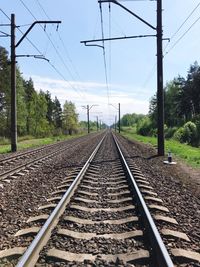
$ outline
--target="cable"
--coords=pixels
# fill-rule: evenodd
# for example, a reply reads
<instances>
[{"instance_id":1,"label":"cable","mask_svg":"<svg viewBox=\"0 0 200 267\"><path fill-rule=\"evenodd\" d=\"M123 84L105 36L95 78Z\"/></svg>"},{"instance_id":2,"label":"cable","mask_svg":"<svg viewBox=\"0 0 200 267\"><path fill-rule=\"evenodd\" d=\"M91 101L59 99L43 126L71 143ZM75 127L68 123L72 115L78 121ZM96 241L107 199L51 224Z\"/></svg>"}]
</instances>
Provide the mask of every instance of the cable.
<instances>
[{"instance_id":1,"label":"cable","mask_svg":"<svg viewBox=\"0 0 200 267\"><path fill-rule=\"evenodd\" d=\"M191 29L200 19L200 17L198 17L192 24L181 36L174 44L165 54L164 56L166 56L168 53L169 55L169 53L182 39Z\"/></svg>"},{"instance_id":2,"label":"cable","mask_svg":"<svg viewBox=\"0 0 200 267\"><path fill-rule=\"evenodd\" d=\"M41 4L38 0L36 0L36 1L46 16L50 21L52 19L50 18Z\"/></svg>"},{"instance_id":3,"label":"cable","mask_svg":"<svg viewBox=\"0 0 200 267\"><path fill-rule=\"evenodd\" d=\"M103 22L103 18L102 9L101 2L99 2L100 13L101 23L102 38L103 52L104 65L105 75L106 83L107 91L108 105L109 103L109 91L108 82L107 67L106 61L105 48L104 35Z\"/></svg>"},{"instance_id":4,"label":"cable","mask_svg":"<svg viewBox=\"0 0 200 267\"><path fill-rule=\"evenodd\" d=\"M11 21L10 17L1 9L0 10L6 17L6 19L7 17L9 21Z\"/></svg>"},{"instance_id":5,"label":"cable","mask_svg":"<svg viewBox=\"0 0 200 267\"><path fill-rule=\"evenodd\" d=\"M37 51L38 52L41 54L42 54L40 50L36 47L32 41L30 41L30 40L27 36L25 37L28 41ZM9 20L10 21L11 21L10 17L1 9L0 10ZM17 30L20 31L20 32L23 36L24 33L19 29L21 28L17 27Z\"/></svg>"},{"instance_id":6,"label":"cable","mask_svg":"<svg viewBox=\"0 0 200 267\"><path fill-rule=\"evenodd\" d=\"M200 1L190 13L187 17L174 33L172 35L170 39L170 40L174 39L174 38L184 25L196 10L200 5ZM163 56L163 59L181 40L190 30L199 20L200 18L200 16L181 36L174 44ZM156 64L155 64L149 74L143 85L144 89L148 83L153 76L153 75L156 70ZM164 52L166 50L170 43L168 43L165 47L163 51Z\"/></svg>"},{"instance_id":7,"label":"cable","mask_svg":"<svg viewBox=\"0 0 200 267\"><path fill-rule=\"evenodd\" d=\"M57 55L68 72L74 81L74 78L71 72L65 62L63 58L60 54L58 50L51 39L46 31L45 32L45 33L48 39L52 45ZM37 19L31 11L23 1L24 0L19 0L25 8L32 16L36 21ZM69 81L65 79L65 81L68 81L73 89L77 92L79 91L69 82ZM79 92L79 94L80 96L85 98L85 96L80 94ZM43 29L42 25L39 24L39 26ZM45 13L47 16L46 12Z\"/></svg>"},{"instance_id":8,"label":"cable","mask_svg":"<svg viewBox=\"0 0 200 267\"><path fill-rule=\"evenodd\" d=\"M155 63L149 74L146 79L143 85L142 84L142 88L146 88L146 87L148 83L152 78L156 70L156 68L157 64Z\"/></svg>"},{"instance_id":9,"label":"cable","mask_svg":"<svg viewBox=\"0 0 200 267\"><path fill-rule=\"evenodd\" d=\"M180 30L183 26L188 20L200 5L200 1L197 5L188 16L180 26L177 30L171 37L170 39L173 39L175 36Z\"/></svg>"},{"instance_id":10,"label":"cable","mask_svg":"<svg viewBox=\"0 0 200 267\"><path fill-rule=\"evenodd\" d=\"M79 92L71 83L71 82L67 80L64 76L55 66L56 65L53 65L50 61L49 63L54 70L61 76L59 77L63 77L61 78L68 83L72 88L73 89L75 90L77 94L79 94L82 98L82 96Z\"/></svg>"},{"instance_id":11,"label":"cable","mask_svg":"<svg viewBox=\"0 0 200 267\"><path fill-rule=\"evenodd\" d=\"M70 62L73 69L75 73L80 80L82 80L77 70L74 65L70 56L69 55L68 51L64 42L59 32L57 31L58 36L61 43L64 49L66 55L69 61ZM39 1L40 0L36 0L36 2L37 2L39 6L42 10L47 18L50 20L52 19L48 16L48 15L44 8ZM74 77L72 73L71 72L67 66L68 72L70 72L70 74L73 80L76 81L77 81ZM82 89L80 88L79 88L80 90Z\"/></svg>"},{"instance_id":12,"label":"cable","mask_svg":"<svg viewBox=\"0 0 200 267\"><path fill-rule=\"evenodd\" d=\"M27 37L25 37L30 44L35 48L38 53L42 55L42 53L32 41L26 36ZM18 29L18 32L19 30L21 34L24 35L23 30L22 32L20 28L16 28Z\"/></svg>"},{"instance_id":13,"label":"cable","mask_svg":"<svg viewBox=\"0 0 200 267\"><path fill-rule=\"evenodd\" d=\"M200 2L199 2L196 7L192 10L188 16L179 27L170 38L171 41L177 34L188 20L200 5ZM167 47L168 47L170 43L168 43L164 49L164 51L165 51Z\"/></svg>"}]
</instances>

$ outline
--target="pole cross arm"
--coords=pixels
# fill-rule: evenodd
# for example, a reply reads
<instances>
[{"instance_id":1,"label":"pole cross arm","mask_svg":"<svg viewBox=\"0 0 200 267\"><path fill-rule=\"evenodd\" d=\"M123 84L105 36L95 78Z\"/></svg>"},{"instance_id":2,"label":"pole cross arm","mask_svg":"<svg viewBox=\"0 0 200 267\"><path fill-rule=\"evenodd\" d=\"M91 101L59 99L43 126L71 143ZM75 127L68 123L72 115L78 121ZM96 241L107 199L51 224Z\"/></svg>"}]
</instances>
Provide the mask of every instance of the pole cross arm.
<instances>
[{"instance_id":1,"label":"pole cross arm","mask_svg":"<svg viewBox=\"0 0 200 267\"><path fill-rule=\"evenodd\" d=\"M41 59L45 60L49 62L50 60L45 57L42 55L16 55L16 57L32 57L37 59Z\"/></svg>"},{"instance_id":2,"label":"pole cross arm","mask_svg":"<svg viewBox=\"0 0 200 267\"><path fill-rule=\"evenodd\" d=\"M36 24L59 24L62 22L60 21L35 21L28 29L17 43L15 46L16 47L20 46L19 45L31 30Z\"/></svg>"},{"instance_id":3,"label":"pole cross arm","mask_svg":"<svg viewBox=\"0 0 200 267\"><path fill-rule=\"evenodd\" d=\"M97 1L100 3L104 3L109 2L109 3L111 2L117 5L118 5L129 13L135 17L139 20L141 21L148 26L154 30L156 30L156 27L155 27L149 23L133 12L118 2L119 1L113 0L101 0Z\"/></svg>"},{"instance_id":4,"label":"pole cross arm","mask_svg":"<svg viewBox=\"0 0 200 267\"><path fill-rule=\"evenodd\" d=\"M121 40L126 39L131 39L142 38L151 37L155 37L158 35L136 35L134 36L125 36L121 37L107 38L101 39L87 40L79 42L82 43L86 46L98 46L103 48L103 46L95 45L96 44L92 45L88 45L88 43L96 42L109 41Z\"/></svg>"}]
</instances>

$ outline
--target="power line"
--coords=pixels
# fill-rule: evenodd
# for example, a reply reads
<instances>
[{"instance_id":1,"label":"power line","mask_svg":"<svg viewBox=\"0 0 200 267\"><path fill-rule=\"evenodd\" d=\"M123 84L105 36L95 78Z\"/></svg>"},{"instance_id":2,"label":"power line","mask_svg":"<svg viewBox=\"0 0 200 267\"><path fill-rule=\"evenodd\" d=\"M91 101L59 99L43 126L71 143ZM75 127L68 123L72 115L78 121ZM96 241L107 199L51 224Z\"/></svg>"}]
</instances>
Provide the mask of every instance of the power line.
<instances>
[{"instance_id":1,"label":"power line","mask_svg":"<svg viewBox=\"0 0 200 267\"><path fill-rule=\"evenodd\" d=\"M180 26L177 30L171 37L170 39L173 39L175 36L180 30L192 15L200 5L200 1L197 5L188 16Z\"/></svg>"},{"instance_id":2,"label":"power line","mask_svg":"<svg viewBox=\"0 0 200 267\"><path fill-rule=\"evenodd\" d=\"M58 73L61 78L62 76L62 79L69 83L69 84L72 88L73 89L81 96L79 92L76 89L64 76L50 61L48 61L49 65ZM43 54L42 53L32 41L26 36L27 37L25 37L30 44L34 47L39 54ZM1 9L0 10L9 20L10 21L11 21L10 17ZM21 31L22 30L18 27L17 26L17 30L21 32L20 33L23 35L24 35L23 31ZM29 10L33 17L37 20L34 16L30 10ZM23 2L21 0L19 1Z\"/></svg>"},{"instance_id":3,"label":"power line","mask_svg":"<svg viewBox=\"0 0 200 267\"><path fill-rule=\"evenodd\" d=\"M38 53L43 54L41 52L31 40L26 36L27 37L25 37L32 46L36 49ZM0 10L9 20L10 21L11 21L10 17L1 9ZM23 31L21 31L22 30L18 27L17 26L17 30L21 32L20 33L23 35L24 35Z\"/></svg>"},{"instance_id":4,"label":"power line","mask_svg":"<svg viewBox=\"0 0 200 267\"><path fill-rule=\"evenodd\" d=\"M21 0L19 0L21 3L25 8L26 9L27 9L34 19L37 20L37 19L32 12L25 3Z\"/></svg>"},{"instance_id":5,"label":"power line","mask_svg":"<svg viewBox=\"0 0 200 267\"><path fill-rule=\"evenodd\" d=\"M61 78L62 76L62 79L68 83L72 88L73 89L77 92L76 93L80 95L81 96L78 90L72 85L70 81L67 80L64 76L55 66L55 65L50 62L49 63L53 69L57 72L57 75L58 73Z\"/></svg>"},{"instance_id":6,"label":"power line","mask_svg":"<svg viewBox=\"0 0 200 267\"><path fill-rule=\"evenodd\" d=\"M71 72L65 62L63 58L60 54L58 50L51 39L47 32L45 30L45 33L48 39L52 45L57 55L68 72L72 78L74 80L73 76ZM23 1L24 0L19 0L25 8L32 16L36 21L37 19L32 12L28 7ZM78 91L66 78L65 80L66 82L67 80L70 84L73 90L74 89L77 93ZM82 97L86 97L84 96L79 93L79 95ZM44 28L39 24L42 29ZM48 16L47 13L46 15ZM62 76L64 77L63 74Z\"/></svg>"},{"instance_id":7,"label":"power line","mask_svg":"<svg viewBox=\"0 0 200 267\"><path fill-rule=\"evenodd\" d=\"M64 49L66 55L69 61L70 62L73 69L75 73L80 80L82 80L76 68L75 67L71 58L69 55L68 50L59 32L57 31L59 39ZM39 0L36 0L36 1L41 9L42 9L43 12L48 19L51 20L51 19L48 15L41 3L40 4ZM70 72L70 74L72 78L72 79L76 81L76 80L71 72L67 66L68 72ZM81 91L81 88L80 89Z\"/></svg>"},{"instance_id":8,"label":"power line","mask_svg":"<svg viewBox=\"0 0 200 267\"><path fill-rule=\"evenodd\" d=\"M155 63L148 75L142 87L145 88L146 88L147 85L152 78L156 70L157 63Z\"/></svg>"},{"instance_id":9,"label":"power line","mask_svg":"<svg viewBox=\"0 0 200 267\"><path fill-rule=\"evenodd\" d=\"M81 80L80 74L78 72L74 64L73 63L73 62L70 56L69 55L68 50L59 32L58 31L58 35L62 45L64 49L65 53L73 68L75 73L76 73L77 77Z\"/></svg>"},{"instance_id":10,"label":"power line","mask_svg":"<svg viewBox=\"0 0 200 267\"><path fill-rule=\"evenodd\" d=\"M200 17L198 17L192 24L180 37L174 44L171 48L170 46L170 49L166 52L164 56L167 56L165 55L169 54L170 51L180 42L183 38L191 29L200 19Z\"/></svg>"},{"instance_id":11,"label":"power line","mask_svg":"<svg viewBox=\"0 0 200 267\"><path fill-rule=\"evenodd\" d=\"M170 38L171 41L177 34L185 24L192 15L200 5L200 1L195 8L194 8L183 22L174 33ZM164 49L164 51L165 51L167 47L168 47L170 43L168 43Z\"/></svg>"},{"instance_id":12,"label":"power line","mask_svg":"<svg viewBox=\"0 0 200 267\"><path fill-rule=\"evenodd\" d=\"M199 2L186 18L183 22L178 28L172 35L170 39L170 40L174 39L174 38L185 24L193 14L200 5L200 2ZM169 50L165 53L163 57L164 57L171 52L171 51L183 38L191 29L199 20L200 18L199 16L196 21L193 23L192 24L180 37L174 44L173 46L169 48ZM143 85L143 87L147 87L146 86L153 76L153 75L156 70L156 63L151 70L145 81ZM166 50L170 43L168 43L164 49L164 51Z\"/></svg>"},{"instance_id":13,"label":"power line","mask_svg":"<svg viewBox=\"0 0 200 267\"><path fill-rule=\"evenodd\" d=\"M41 4L38 0L36 0L36 1L46 16L50 21L52 19L50 18Z\"/></svg>"},{"instance_id":14,"label":"power line","mask_svg":"<svg viewBox=\"0 0 200 267\"><path fill-rule=\"evenodd\" d=\"M105 48L104 36L103 21L103 16L101 3L99 3L100 13L101 23L102 39L103 54L104 64L105 76L106 82L107 92L108 104L109 102L109 91L108 82L107 67L106 61Z\"/></svg>"},{"instance_id":15,"label":"power line","mask_svg":"<svg viewBox=\"0 0 200 267\"><path fill-rule=\"evenodd\" d=\"M32 41L26 36L27 37L25 37L30 44L35 48L38 53L42 55L42 53ZM23 31L19 28L17 26L18 32L19 30L21 34L24 35Z\"/></svg>"},{"instance_id":16,"label":"power line","mask_svg":"<svg viewBox=\"0 0 200 267\"><path fill-rule=\"evenodd\" d=\"M6 18L8 18L9 21L11 21L10 17L1 9L0 10L3 14L4 14Z\"/></svg>"}]
</instances>

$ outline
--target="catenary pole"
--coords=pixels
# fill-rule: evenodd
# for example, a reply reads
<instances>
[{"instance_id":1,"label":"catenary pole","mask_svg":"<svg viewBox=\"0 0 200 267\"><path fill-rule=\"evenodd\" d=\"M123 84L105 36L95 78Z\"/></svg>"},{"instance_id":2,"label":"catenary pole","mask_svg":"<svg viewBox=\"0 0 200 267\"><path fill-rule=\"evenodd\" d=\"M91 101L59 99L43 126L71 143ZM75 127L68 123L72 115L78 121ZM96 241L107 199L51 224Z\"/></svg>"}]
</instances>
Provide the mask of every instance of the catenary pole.
<instances>
[{"instance_id":1,"label":"catenary pole","mask_svg":"<svg viewBox=\"0 0 200 267\"><path fill-rule=\"evenodd\" d=\"M16 43L15 36L16 25L15 22L15 14L11 14L11 64L11 113L11 124L10 128L11 134L11 149L12 153L17 151L17 102L16 97L17 99L16 92L16 57L17 57L16 53L16 49L20 44L35 25L43 23L44 24L52 24L56 23L57 24L61 23L61 21L35 21L23 35L20 40Z\"/></svg>"},{"instance_id":2,"label":"catenary pole","mask_svg":"<svg viewBox=\"0 0 200 267\"><path fill-rule=\"evenodd\" d=\"M163 81L163 54L162 43L163 39L162 24L162 0L157 0L157 26L156 28L152 25L146 21L118 2L119 1L113 0L98 0L99 3L104 3L108 2L111 3L111 2L119 6L128 12L151 28L151 29L156 30L157 44L157 111L158 109L157 116L158 114L157 123L158 132L157 130L158 138L157 136L158 155L163 157L165 153L164 144L164 102ZM123 37L118 37L120 38L110 38L93 40L83 41L81 43L87 44L88 43L104 41L116 40L123 39ZM140 35L138 36L130 36L129 38L149 37L154 35ZM94 44L97 46L99 45Z\"/></svg>"},{"instance_id":3,"label":"catenary pole","mask_svg":"<svg viewBox=\"0 0 200 267\"><path fill-rule=\"evenodd\" d=\"M118 128L119 126L119 134L121 132L121 128L120 117L120 103L118 103L118 107L119 117Z\"/></svg>"},{"instance_id":4,"label":"catenary pole","mask_svg":"<svg viewBox=\"0 0 200 267\"><path fill-rule=\"evenodd\" d=\"M164 147L164 102L163 81L163 55L162 42L163 38L162 25L162 0L157 0L157 102L158 122L157 120L158 128L158 141L157 139L158 145L158 155L160 156L164 156L165 152Z\"/></svg>"},{"instance_id":5,"label":"catenary pole","mask_svg":"<svg viewBox=\"0 0 200 267\"><path fill-rule=\"evenodd\" d=\"M15 42L15 31L16 27L15 22L15 15L13 14L11 14L11 127L11 151L13 152L17 151L17 117L16 98L16 61Z\"/></svg>"},{"instance_id":6,"label":"catenary pole","mask_svg":"<svg viewBox=\"0 0 200 267\"><path fill-rule=\"evenodd\" d=\"M90 133L90 129L89 120L89 105L87 105L87 115L88 129L88 135Z\"/></svg>"}]
</instances>

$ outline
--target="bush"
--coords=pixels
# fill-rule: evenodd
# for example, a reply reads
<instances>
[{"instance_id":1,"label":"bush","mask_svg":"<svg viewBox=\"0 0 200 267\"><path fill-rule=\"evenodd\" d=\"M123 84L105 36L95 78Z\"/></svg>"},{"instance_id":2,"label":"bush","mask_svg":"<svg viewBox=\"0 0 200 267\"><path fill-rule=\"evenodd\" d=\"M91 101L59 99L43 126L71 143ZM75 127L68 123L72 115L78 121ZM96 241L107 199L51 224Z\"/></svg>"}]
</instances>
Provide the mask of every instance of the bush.
<instances>
[{"instance_id":1,"label":"bush","mask_svg":"<svg viewBox=\"0 0 200 267\"><path fill-rule=\"evenodd\" d=\"M174 133L173 137L174 139L182 143L184 143L184 131L183 127L181 127Z\"/></svg>"},{"instance_id":2,"label":"bush","mask_svg":"<svg viewBox=\"0 0 200 267\"><path fill-rule=\"evenodd\" d=\"M178 127L170 127L166 129L165 132L165 137L168 139L173 137L175 133L178 129Z\"/></svg>"},{"instance_id":3,"label":"bush","mask_svg":"<svg viewBox=\"0 0 200 267\"><path fill-rule=\"evenodd\" d=\"M197 143L198 137L197 128L194 122L189 121L182 127L177 130L174 134L174 138L180 142L182 143L186 143L192 145L196 145Z\"/></svg>"},{"instance_id":4,"label":"bush","mask_svg":"<svg viewBox=\"0 0 200 267\"><path fill-rule=\"evenodd\" d=\"M139 121L138 121L136 129L138 135L139 134L145 136L151 136L152 134L152 123L149 117L145 117L143 118Z\"/></svg>"}]
</instances>

